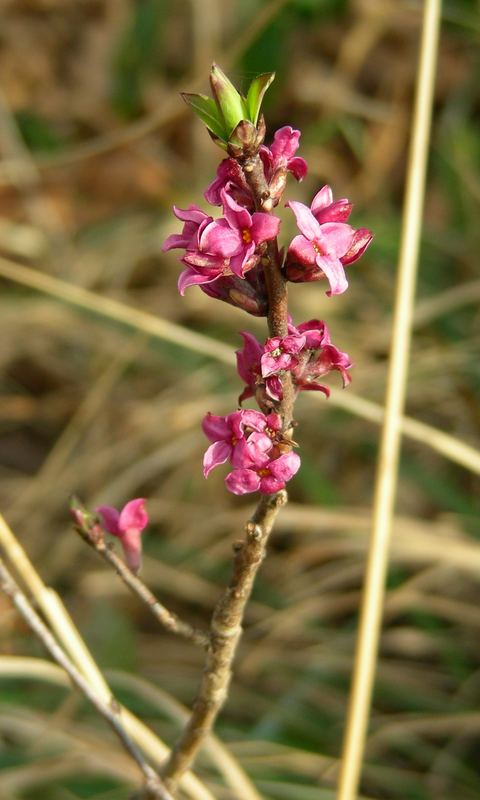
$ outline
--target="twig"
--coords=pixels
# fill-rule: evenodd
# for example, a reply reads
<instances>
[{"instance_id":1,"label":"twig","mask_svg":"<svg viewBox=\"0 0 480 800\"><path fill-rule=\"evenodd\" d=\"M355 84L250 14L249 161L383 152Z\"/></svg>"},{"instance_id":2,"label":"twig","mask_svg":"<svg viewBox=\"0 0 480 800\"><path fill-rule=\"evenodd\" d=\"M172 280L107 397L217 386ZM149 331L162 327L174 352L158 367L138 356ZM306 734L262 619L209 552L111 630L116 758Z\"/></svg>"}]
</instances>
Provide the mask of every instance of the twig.
<instances>
[{"instance_id":1,"label":"twig","mask_svg":"<svg viewBox=\"0 0 480 800\"><path fill-rule=\"evenodd\" d=\"M103 532L94 515L90 514L74 499L71 506L74 510L75 522L74 528L84 541L108 563L112 566L125 584L147 607L160 624L172 633L179 635L203 647L207 647L209 640L208 635L185 622L159 602L151 591L138 576L133 573L127 565L114 551L110 545L106 543Z\"/></svg>"},{"instance_id":2,"label":"twig","mask_svg":"<svg viewBox=\"0 0 480 800\"><path fill-rule=\"evenodd\" d=\"M199 690L194 703L191 716L181 736L177 742L162 772L167 786L173 792L182 775L191 765L201 744L211 729L217 715L227 697L232 671L232 664L242 631L242 622L246 605L250 596L255 577L265 555L267 542L279 509L287 503L287 495L284 490L272 495L263 495L250 521L246 525L246 536L244 541L234 545L234 558L233 573L229 585L219 600L214 610L211 626L211 639Z\"/></svg>"},{"instance_id":3,"label":"twig","mask_svg":"<svg viewBox=\"0 0 480 800\"><path fill-rule=\"evenodd\" d=\"M341 764L337 798L341 800L354 800L358 791L374 679L381 622L390 535L395 506L398 466L401 438L401 418L405 402L416 277L422 218L436 62L441 13L441 0L426 0L425 4L411 144L409 158L398 272L397 294L395 306L385 408L385 417L377 466L372 528L355 659L354 672Z\"/></svg>"},{"instance_id":4,"label":"twig","mask_svg":"<svg viewBox=\"0 0 480 800\"><path fill-rule=\"evenodd\" d=\"M145 779L145 789L148 796L155 800L174 800L157 774L144 758L141 752L126 732L121 720L121 713L120 708L113 699L111 703L106 702L94 690L62 649L41 619L0 558L0 588L10 599L26 623L41 641L52 657L68 674L72 682L92 704L100 715L104 717L117 735L127 752L137 764Z\"/></svg>"}]
</instances>

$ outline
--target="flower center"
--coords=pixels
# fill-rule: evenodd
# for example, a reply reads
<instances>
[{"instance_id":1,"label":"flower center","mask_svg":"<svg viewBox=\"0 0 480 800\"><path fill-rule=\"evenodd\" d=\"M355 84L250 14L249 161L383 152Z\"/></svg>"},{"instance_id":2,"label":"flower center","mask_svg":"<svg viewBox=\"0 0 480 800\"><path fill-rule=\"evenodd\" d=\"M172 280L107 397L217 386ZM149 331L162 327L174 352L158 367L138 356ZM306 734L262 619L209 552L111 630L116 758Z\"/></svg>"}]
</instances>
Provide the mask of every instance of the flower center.
<instances>
[{"instance_id":1,"label":"flower center","mask_svg":"<svg viewBox=\"0 0 480 800\"><path fill-rule=\"evenodd\" d=\"M251 243L252 239L251 233L249 229L242 229L242 238L244 242L244 243L249 244Z\"/></svg>"},{"instance_id":2,"label":"flower center","mask_svg":"<svg viewBox=\"0 0 480 800\"><path fill-rule=\"evenodd\" d=\"M314 240L313 239L312 244L312 245L315 251L318 255L322 256L326 255L325 251L324 250L318 241Z\"/></svg>"},{"instance_id":3,"label":"flower center","mask_svg":"<svg viewBox=\"0 0 480 800\"><path fill-rule=\"evenodd\" d=\"M261 477L265 477L269 475L270 473L268 469L266 468L262 468L257 470L257 474Z\"/></svg>"},{"instance_id":4,"label":"flower center","mask_svg":"<svg viewBox=\"0 0 480 800\"><path fill-rule=\"evenodd\" d=\"M272 357L277 358L281 356L283 351L281 347L277 347L277 348L271 351L270 354Z\"/></svg>"}]
</instances>

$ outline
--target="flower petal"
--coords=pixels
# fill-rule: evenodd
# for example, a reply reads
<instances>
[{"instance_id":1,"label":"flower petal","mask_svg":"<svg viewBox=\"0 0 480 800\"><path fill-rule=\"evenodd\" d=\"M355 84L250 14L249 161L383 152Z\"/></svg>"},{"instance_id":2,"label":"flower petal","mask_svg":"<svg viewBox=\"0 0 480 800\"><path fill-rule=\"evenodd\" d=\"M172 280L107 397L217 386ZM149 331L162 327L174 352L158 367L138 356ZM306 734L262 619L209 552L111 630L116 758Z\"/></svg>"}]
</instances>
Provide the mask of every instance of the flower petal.
<instances>
[{"instance_id":1,"label":"flower petal","mask_svg":"<svg viewBox=\"0 0 480 800\"><path fill-rule=\"evenodd\" d=\"M311 242L302 235L297 235L290 244L288 250L288 261L297 261L303 265L314 265L317 254Z\"/></svg>"},{"instance_id":2,"label":"flower petal","mask_svg":"<svg viewBox=\"0 0 480 800\"><path fill-rule=\"evenodd\" d=\"M119 527L119 520L120 514L116 508L109 506L100 506L95 509L95 513L101 515L103 522L103 528L111 534L117 536L121 535Z\"/></svg>"},{"instance_id":3,"label":"flower petal","mask_svg":"<svg viewBox=\"0 0 480 800\"><path fill-rule=\"evenodd\" d=\"M291 208L296 217L297 225L303 235L311 241L321 237L321 232L319 224L308 207L297 201L290 201L286 203L287 207Z\"/></svg>"},{"instance_id":4,"label":"flower petal","mask_svg":"<svg viewBox=\"0 0 480 800\"><path fill-rule=\"evenodd\" d=\"M207 478L211 471L216 467L226 462L229 458L232 452L232 446L224 441L217 441L210 446L205 453L203 461L203 473L205 478Z\"/></svg>"},{"instance_id":5,"label":"flower petal","mask_svg":"<svg viewBox=\"0 0 480 800\"><path fill-rule=\"evenodd\" d=\"M225 217L232 229L237 230L250 229L252 222L252 218L249 212L241 206L223 189L221 193L224 213Z\"/></svg>"},{"instance_id":6,"label":"flower petal","mask_svg":"<svg viewBox=\"0 0 480 800\"><path fill-rule=\"evenodd\" d=\"M225 417L212 414L213 413L208 412L202 421L202 429L208 439L213 442L223 440L231 437L231 428Z\"/></svg>"},{"instance_id":7,"label":"flower petal","mask_svg":"<svg viewBox=\"0 0 480 800\"><path fill-rule=\"evenodd\" d=\"M120 513L118 525L120 531L126 532L131 529L141 531L148 525L149 519L145 507L145 498L138 498L130 501L125 505Z\"/></svg>"},{"instance_id":8,"label":"flower petal","mask_svg":"<svg viewBox=\"0 0 480 800\"><path fill-rule=\"evenodd\" d=\"M258 475L255 471L248 469L238 469L233 471L226 476L225 481L228 490L237 495L241 495L258 491L260 484L260 479Z\"/></svg>"},{"instance_id":9,"label":"flower petal","mask_svg":"<svg viewBox=\"0 0 480 800\"><path fill-rule=\"evenodd\" d=\"M285 163L294 156L299 146L299 140L301 135L300 131L294 129L290 126L285 126L275 131L273 143L270 148L275 160L284 159Z\"/></svg>"},{"instance_id":10,"label":"flower petal","mask_svg":"<svg viewBox=\"0 0 480 800\"><path fill-rule=\"evenodd\" d=\"M253 240L257 245L263 242L273 239L278 235L281 221L280 219L272 214L268 214L261 212L255 212L252 216L252 225L250 231Z\"/></svg>"},{"instance_id":11,"label":"flower petal","mask_svg":"<svg viewBox=\"0 0 480 800\"><path fill-rule=\"evenodd\" d=\"M343 293L348 287L348 282L346 278L342 263L339 259L317 256L316 263L324 273L328 280L330 285L330 290L325 293L329 296L336 295Z\"/></svg>"},{"instance_id":12,"label":"flower petal","mask_svg":"<svg viewBox=\"0 0 480 800\"><path fill-rule=\"evenodd\" d=\"M219 219L208 224L204 229L201 234L199 242L199 247L202 252L211 254L227 258L240 252L244 244L240 232L236 229L232 229L225 219Z\"/></svg>"},{"instance_id":13,"label":"flower petal","mask_svg":"<svg viewBox=\"0 0 480 800\"><path fill-rule=\"evenodd\" d=\"M307 174L308 170L307 162L303 158L299 157L295 157L288 161L288 169L295 178L299 182L303 180Z\"/></svg>"},{"instance_id":14,"label":"flower petal","mask_svg":"<svg viewBox=\"0 0 480 800\"><path fill-rule=\"evenodd\" d=\"M269 470L273 476L285 482L291 479L299 469L301 462L299 455L293 451L291 451L270 462L269 466Z\"/></svg>"},{"instance_id":15,"label":"flower petal","mask_svg":"<svg viewBox=\"0 0 480 800\"><path fill-rule=\"evenodd\" d=\"M181 272L178 281L178 289L182 297L189 286L209 283L217 279L220 273L212 274L208 273L202 274L189 267Z\"/></svg>"},{"instance_id":16,"label":"flower petal","mask_svg":"<svg viewBox=\"0 0 480 800\"><path fill-rule=\"evenodd\" d=\"M316 216L318 212L327 207L331 205L333 201L333 194L330 185L324 185L316 194L313 199L311 206L312 213Z\"/></svg>"}]
</instances>

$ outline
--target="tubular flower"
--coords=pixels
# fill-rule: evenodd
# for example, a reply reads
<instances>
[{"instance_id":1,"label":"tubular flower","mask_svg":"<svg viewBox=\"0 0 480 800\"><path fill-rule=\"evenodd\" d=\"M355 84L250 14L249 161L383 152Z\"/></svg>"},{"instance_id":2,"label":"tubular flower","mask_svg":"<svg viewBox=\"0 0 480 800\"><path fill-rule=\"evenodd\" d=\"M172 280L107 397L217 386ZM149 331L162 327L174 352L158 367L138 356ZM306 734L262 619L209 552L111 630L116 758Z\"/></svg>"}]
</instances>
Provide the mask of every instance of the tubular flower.
<instances>
[{"instance_id":1,"label":"tubular flower","mask_svg":"<svg viewBox=\"0 0 480 800\"><path fill-rule=\"evenodd\" d=\"M268 427L268 421L263 413L253 410L240 410L229 414L224 417L208 413L202 423L202 428L205 434L213 443L207 450L204 457L204 477L206 478L215 467L230 460L234 463L236 459L243 457L242 443L246 442L246 437L255 432L260 433ZM271 447L271 442L269 438L268 442Z\"/></svg>"},{"instance_id":2,"label":"tubular flower","mask_svg":"<svg viewBox=\"0 0 480 800\"><path fill-rule=\"evenodd\" d=\"M128 502L120 512L115 508L110 506L99 506L95 512L101 516L104 528L109 533L119 538L123 549L126 563L133 572L138 572L141 565L141 533L148 524L149 520L145 507L145 499L139 498Z\"/></svg>"},{"instance_id":3,"label":"tubular flower","mask_svg":"<svg viewBox=\"0 0 480 800\"><path fill-rule=\"evenodd\" d=\"M288 249L286 265L286 275L291 282L305 282L316 281L326 277L330 283L330 290L327 294L341 294L348 286L343 267L359 259L374 238L372 232L365 228L355 229L345 224L352 210L352 205L345 197L334 202L331 188L326 184L315 196L310 209L298 202L286 203L294 212L297 219L297 223L303 235L294 238Z\"/></svg>"},{"instance_id":4,"label":"tubular flower","mask_svg":"<svg viewBox=\"0 0 480 800\"><path fill-rule=\"evenodd\" d=\"M176 216L186 221L182 234L168 237L163 246L164 250L175 248L185 248L186 252L182 260L187 267L180 275L178 283L179 292L183 295L187 286L211 283L223 276L236 276L243 279L246 273L258 264L261 256L256 252L257 247L277 236L281 220L272 215L256 211L252 214L233 199L224 188L220 192L224 209L224 217L214 220L195 206L190 207L186 212L175 208Z\"/></svg>"},{"instance_id":5,"label":"tubular flower","mask_svg":"<svg viewBox=\"0 0 480 800\"><path fill-rule=\"evenodd\" d=\"M252 458L250 466L233 470L227 475L225 482L228 489L233 493L239 495L259 491L264 494L271 494L279 491L284 488L286 484L296 473L300 466L300 457L294 451L289 451L270 461L268 452L262 455L258 452Z\"/></svg>"},{"instance_id":6,"label":"tubular flower","mask_svg":"<svg viewBox=\"0 0 480 800\"><path fill-rule=\"evenodd\" d=\"M306 176L308 168L306 162L303 158L294 156L299 146L299 140L301 135L300 131L296 130L289 126L284 126L275 132L273 142L270 148L262 144L259 152L264 164L267 181L272 181L279 170L293 174L297 181L301 181Z\"/></svg>"},{"instance_id":7,"label":"tubular flower","mask_svg":"<svg viewBox=\"0 0 480 800\"><path fill-rule=\"evenodd\" d=\"M215 206L221 206L223 202L221 194L223 189L240 205L253 211L255 207L254 199L246 181L239 163L233 158L222 159L217 169L216 177L204 192L204 196L208 203Z\"/></svg>"}]
</instances>

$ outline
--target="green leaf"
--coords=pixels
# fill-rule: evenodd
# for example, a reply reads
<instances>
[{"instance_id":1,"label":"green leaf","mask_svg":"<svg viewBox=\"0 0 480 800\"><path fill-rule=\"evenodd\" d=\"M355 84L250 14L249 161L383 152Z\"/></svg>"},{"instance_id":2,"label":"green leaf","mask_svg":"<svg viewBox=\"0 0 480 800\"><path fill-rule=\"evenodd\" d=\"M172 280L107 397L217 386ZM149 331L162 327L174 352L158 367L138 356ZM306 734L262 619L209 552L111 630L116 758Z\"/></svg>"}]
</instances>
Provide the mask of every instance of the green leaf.
<instances>
[{"instance_id":1,"label":"green leaf","mask_svg":"<svg viewBox=\"0 0 480 800\"><path fill-rule=\"evenodd\" d=\"M193 110L211 132L222 141L227 141L227 137L223 121L220 116L220 112L214 99L206 96L205 95L182 93L182 98Z\"/></svg>"},{"instance_id":2,"label":"green leaf","mask_svg":"<svg viewBox=\"0 0 480 800\"><path fill-rule=\"evenodd\" d=\"M271 73L263 73L255 78L250 85L247 95L246 102L248 114L248 118L256 127L261 106L265 93L275 78L275 72Z\"/></svg>"}]
</instances>

